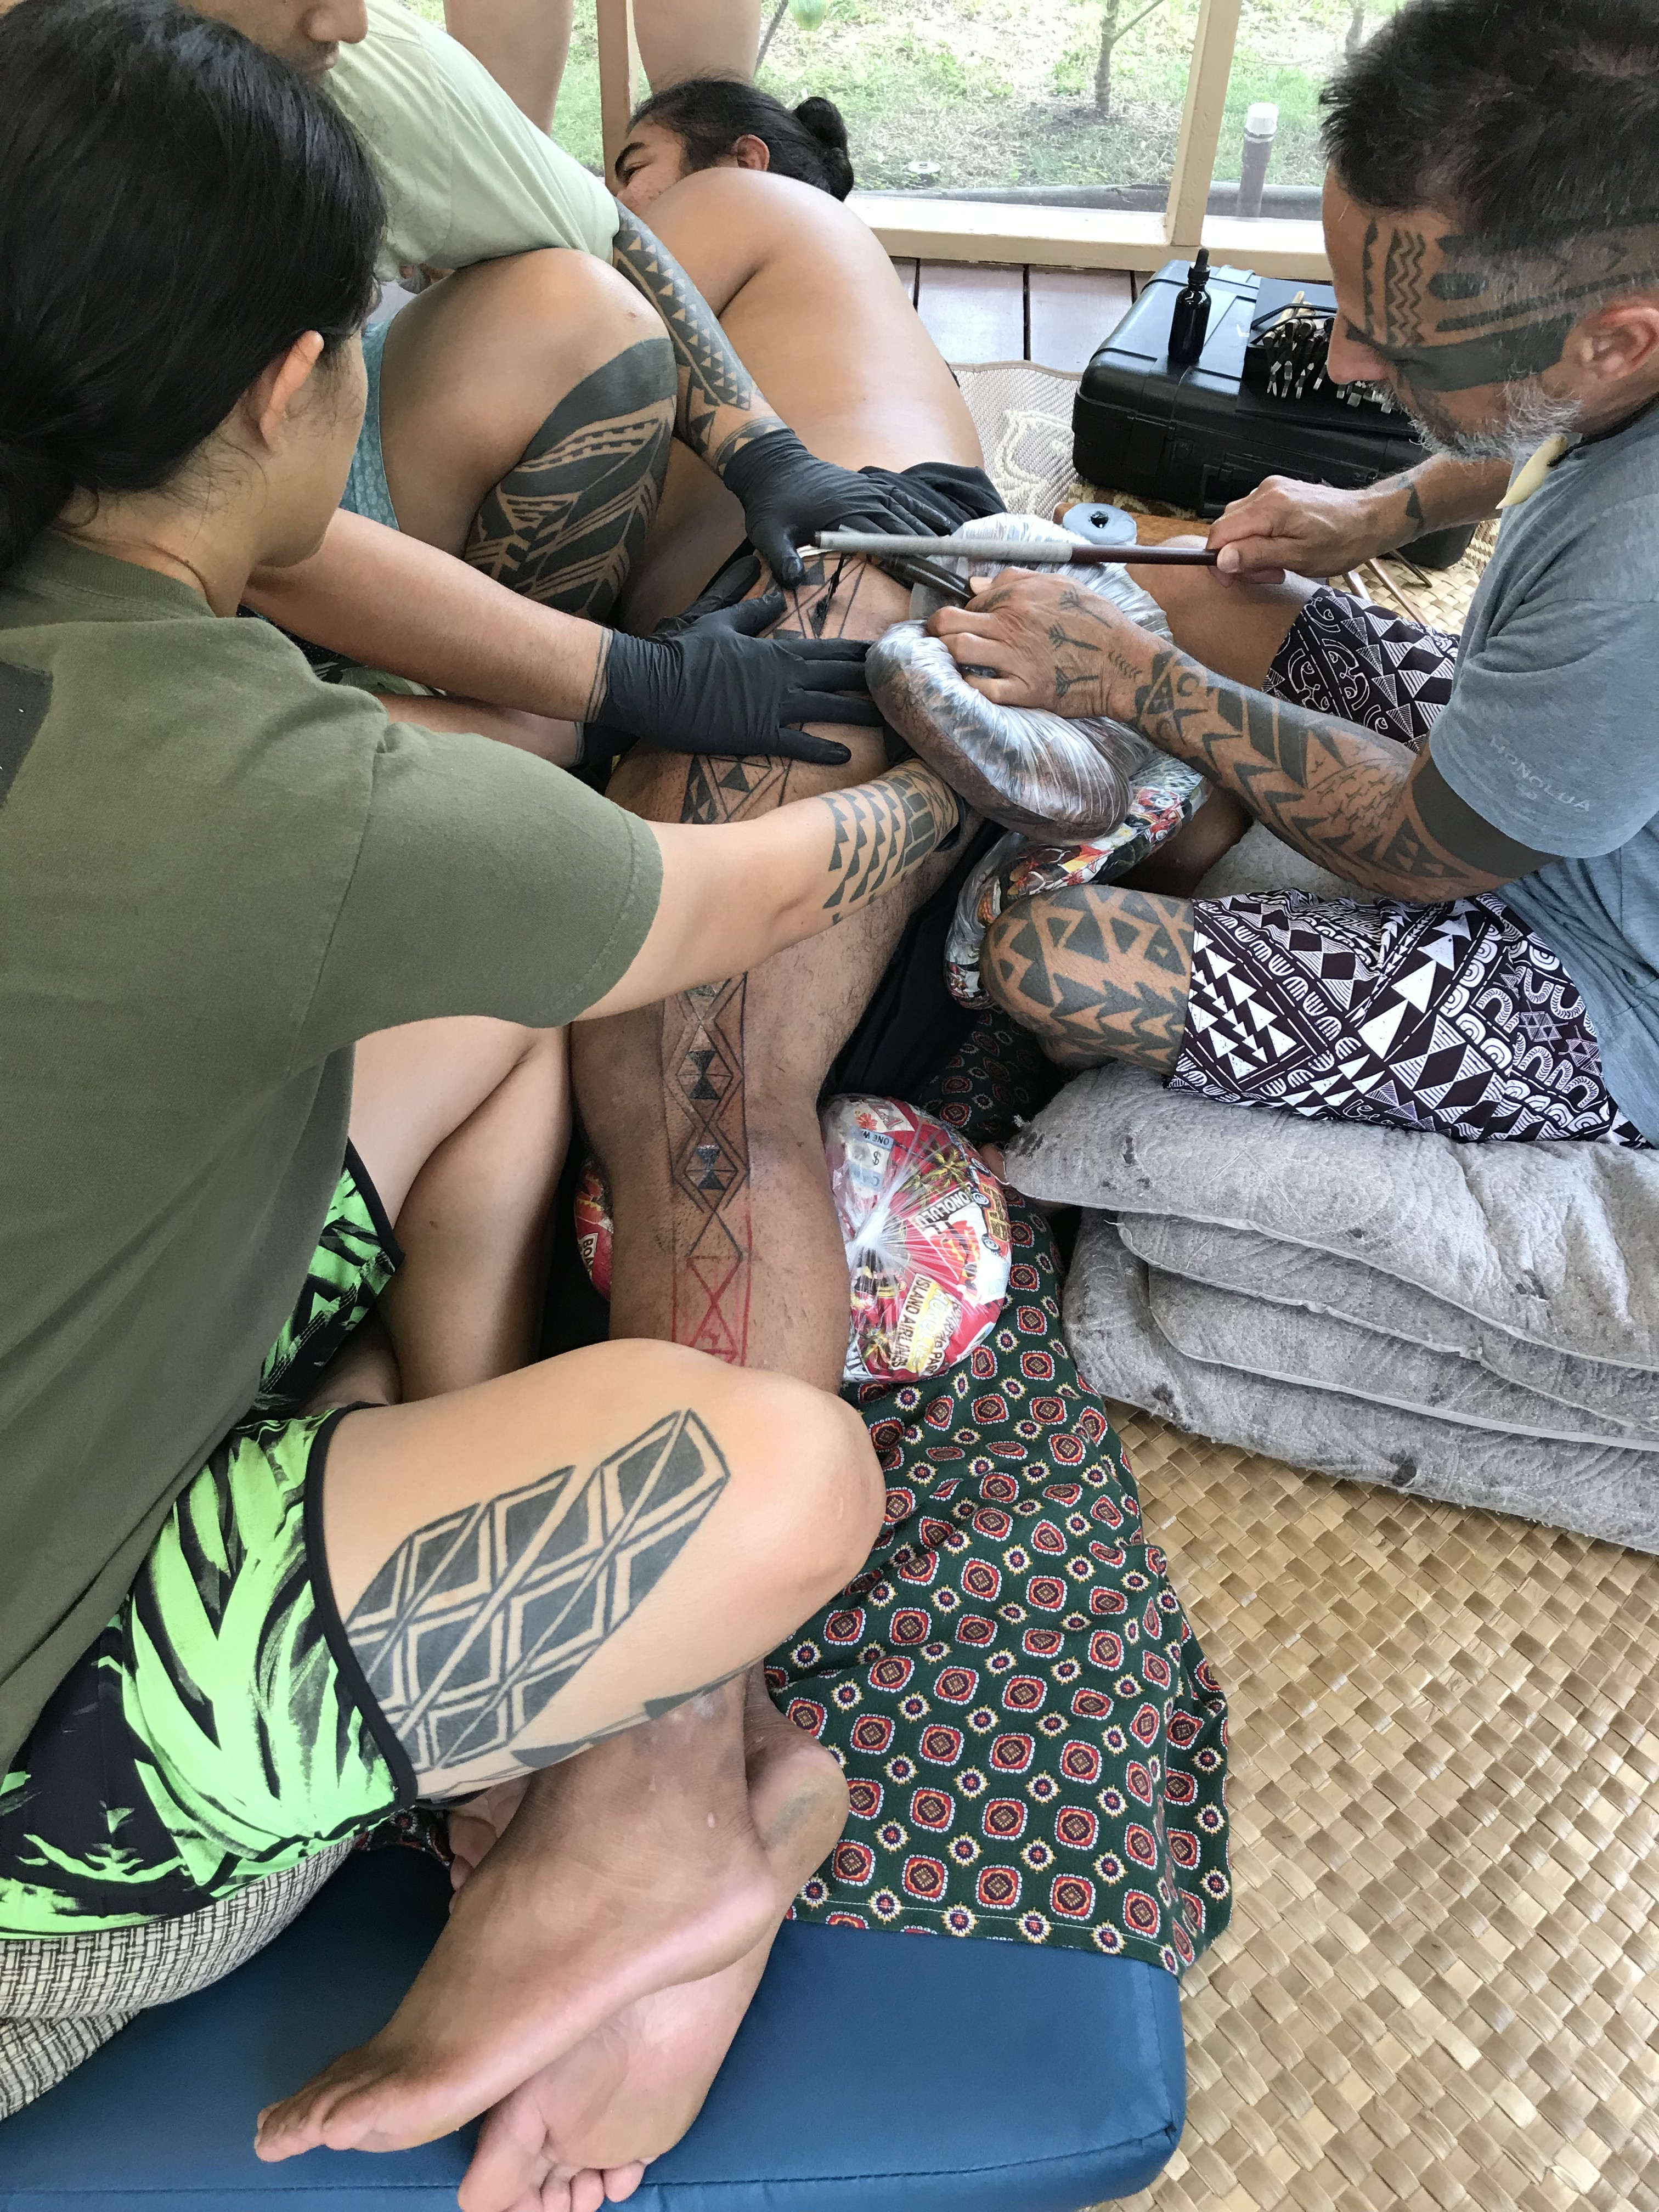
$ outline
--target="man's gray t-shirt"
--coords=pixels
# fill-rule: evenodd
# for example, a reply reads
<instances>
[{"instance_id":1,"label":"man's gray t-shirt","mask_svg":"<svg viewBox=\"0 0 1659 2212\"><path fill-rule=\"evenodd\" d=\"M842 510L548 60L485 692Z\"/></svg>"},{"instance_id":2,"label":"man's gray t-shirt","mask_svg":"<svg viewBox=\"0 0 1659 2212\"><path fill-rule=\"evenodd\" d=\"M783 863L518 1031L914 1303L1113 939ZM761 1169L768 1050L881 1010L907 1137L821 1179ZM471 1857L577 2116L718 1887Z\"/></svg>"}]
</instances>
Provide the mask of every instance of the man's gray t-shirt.
<instances>
[{"instance_id":1,"label":"man's gray t-shirt","mask_svg":"<svg viewBox=\"0 0 1659 2212\"><path fill-rule=\"evenodd\" d=\"M1431 732L1431 754L1447 783L1487 821L1532 849L1564 856L1503 888L1499 896L1559 959L1583 996L1601 1046L1606 1083L1619 1108L1650 1139L1659 1143L1659 722L1654 700L1659 665L1659 405L1623 430L1575 447L1523 505L1508 514L1465 625L1452 696Z\"/></svg>"}]
</instances>

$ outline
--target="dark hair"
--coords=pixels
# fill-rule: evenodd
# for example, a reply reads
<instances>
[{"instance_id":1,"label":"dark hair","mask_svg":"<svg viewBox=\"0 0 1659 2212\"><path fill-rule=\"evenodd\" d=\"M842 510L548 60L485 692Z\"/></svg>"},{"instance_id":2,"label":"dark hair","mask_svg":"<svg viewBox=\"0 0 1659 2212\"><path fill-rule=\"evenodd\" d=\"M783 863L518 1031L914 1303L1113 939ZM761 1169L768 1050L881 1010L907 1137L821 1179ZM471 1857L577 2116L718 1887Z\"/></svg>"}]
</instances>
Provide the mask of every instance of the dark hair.
<instances>
[{"instance_id":1,"label":"dark hair","mask_svg":"<svg viewBox=\"0 0 1659 2212\"><path fill-rule=\"evenodd\" d=\"M1427 206L1443 210L1488 249L1518 253L1573 237L1659 221L1659 0L1408 0L1347 63L1323 92L1325 150L1341 186L1363 205L1394 210Z\"/></svg>"},{"instance_id":2,"label":"dark hair","mask_svg":"<svg viewBox=\"0 0 1659 2212\"><path fill-rule=\"evenodd\" d=\"M705 76L680 82L651 95L634 112L629 126L649 120L675 133L684 146L688 167L692 173L711 167L731 152L739 137L754 136L768 145L771 173L800 181L844 200L854 183L845 123L836 106L827 99L813 95L792 109L744 79Z\"/></svg>"},{"instance_id":3,"label":"dark hair","mask_svg":"<svg viewBox=\"0 0 1659 2212\"><path fill-rule=\"evenodd\" d=\"M166 483L276 356L309 329L332 348L358 329L372 307L384 203L365 151L334 106L293 70L228 27L168 0L24 0L0 19L0 573L12 566L76 491L135 492Z\"/></svg>"}]
</instances>

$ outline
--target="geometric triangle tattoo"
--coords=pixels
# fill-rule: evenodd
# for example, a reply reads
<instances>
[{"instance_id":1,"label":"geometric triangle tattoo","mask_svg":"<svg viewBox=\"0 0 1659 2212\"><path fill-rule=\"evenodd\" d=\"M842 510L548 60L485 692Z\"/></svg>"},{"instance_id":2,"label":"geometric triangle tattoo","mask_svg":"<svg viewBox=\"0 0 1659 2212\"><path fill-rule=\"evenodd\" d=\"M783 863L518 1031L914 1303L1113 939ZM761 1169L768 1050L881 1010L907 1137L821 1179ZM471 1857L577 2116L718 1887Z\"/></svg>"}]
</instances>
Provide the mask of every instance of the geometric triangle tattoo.
<instances>
[{"instance_id":1,"label":"geometric triangle tattoo","mask_svg":"<svg viewBox=\"0 0 1659 2212\"><path fill-rule=\"evenodd\" d=\"M434 1776L495 1753L501 1767L541 1765L533 1752L517 1758L510 1747L547 1704L647 1595L714 1505L730 1474L708 1428L690 1410L672 1413L586 1474L567 1466L517 1490L461 1510L414 1531L385 1563L343 1625L371 1689L418 1775Z\"/></svg>"}]
</instances>

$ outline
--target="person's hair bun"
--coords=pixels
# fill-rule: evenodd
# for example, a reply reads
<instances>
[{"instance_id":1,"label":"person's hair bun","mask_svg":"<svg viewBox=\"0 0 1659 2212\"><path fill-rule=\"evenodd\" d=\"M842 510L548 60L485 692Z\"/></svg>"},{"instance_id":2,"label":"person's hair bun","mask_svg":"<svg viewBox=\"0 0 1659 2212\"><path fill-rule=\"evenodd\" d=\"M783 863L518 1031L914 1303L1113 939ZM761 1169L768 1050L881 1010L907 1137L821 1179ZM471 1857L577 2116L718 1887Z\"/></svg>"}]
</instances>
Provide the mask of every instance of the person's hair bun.
<instances>
[{"instance_id":1,"label":"person's hair bun","mask_svg":"<svg viewBox=\"0 0 1659 2212\"><path fill-rule=\"evenodd\" d=\"M823 150L820 187L839 199L845 199L854 185L854 173L848 150L848 136L846 123L837 106L827 98L813 94L802 101L793 110L793 118Z\"/></svg>"},{"instance_id":2,"label":"person's hair bun","mask_svg":"<svg viewBox=\"0 0 1659 2212\"><path fill-rule=\"evenodd\" d=\"M793 112L804 127L825 145L840 151L847 150L848 144L848 134L844 118L834 101L814 94L797 104Z\"/></svg>"}]
</instances>

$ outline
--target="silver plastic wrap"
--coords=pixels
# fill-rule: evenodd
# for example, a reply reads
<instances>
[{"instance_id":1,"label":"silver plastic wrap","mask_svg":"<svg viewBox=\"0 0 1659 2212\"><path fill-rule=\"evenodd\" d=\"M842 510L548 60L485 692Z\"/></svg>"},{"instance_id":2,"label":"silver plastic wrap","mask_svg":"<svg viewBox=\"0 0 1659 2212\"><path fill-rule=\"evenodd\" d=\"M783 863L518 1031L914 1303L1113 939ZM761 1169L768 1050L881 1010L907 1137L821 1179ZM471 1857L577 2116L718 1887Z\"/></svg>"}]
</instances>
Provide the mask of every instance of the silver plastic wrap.
<instances>
[{"instance_id":1,"label":"silver plastic wrap","mask_svg":"<svg viewBox=\"0 0 1659 2212\"><path fill-rule=\"evenodd\" d=\"M891 726L977 811L1008 828L1065 840L1086 840L1115 828L1125 818L1139 774L1157 751L1140 734L1110 719L1078 719L996 705L969 686L943 644L925 634L924 620L943 600L920 586L912 595L912 619L895 626L871 647L866 665L872 694ZM1157 603L1117 565L1071 567L1066 580L1111 600L1135 623L1168 640L1168 623ZM1030 515L1002 515L968 522L954 535L965 544L978 538L1032 539L1065 538L1060 526ZM996 575L1001 567L964 557L951 563L961 575Z\"/></svg>"}]
</instances>

